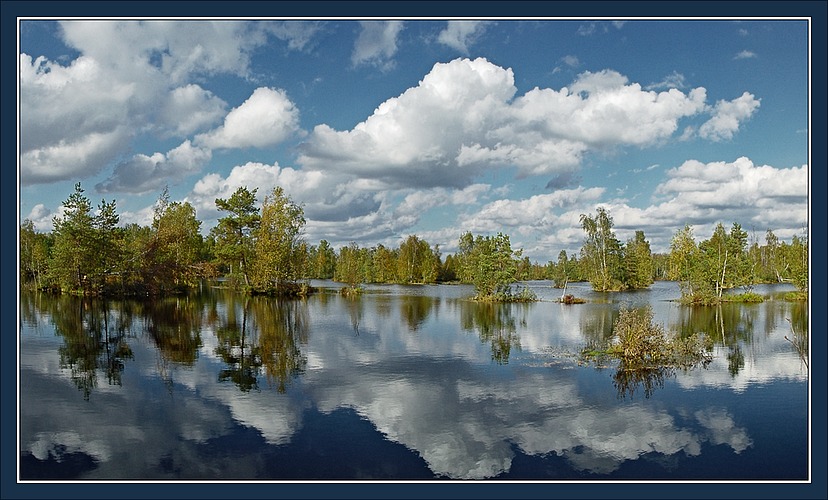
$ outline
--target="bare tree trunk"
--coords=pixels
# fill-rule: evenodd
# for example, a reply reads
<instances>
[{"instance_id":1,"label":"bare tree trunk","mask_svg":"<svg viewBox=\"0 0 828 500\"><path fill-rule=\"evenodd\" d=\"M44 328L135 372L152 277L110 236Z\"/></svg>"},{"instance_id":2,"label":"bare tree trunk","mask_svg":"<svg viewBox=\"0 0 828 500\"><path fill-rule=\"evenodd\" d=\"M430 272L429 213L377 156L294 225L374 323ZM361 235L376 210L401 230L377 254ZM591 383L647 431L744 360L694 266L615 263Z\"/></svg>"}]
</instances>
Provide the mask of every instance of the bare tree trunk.
<instances>
[{"instance_id":1,"label":"bare tree trunk","mask_svg":"<svg viewBox=\"0 0 828 500\"><path fill-rule=\"evenodd\" d=\"M718 291L718 298L721 299L723 290L724 289L726 268L728 256L728 252L726 249L725 253L725 257L723 265L721 280Z\"/></svg>"}]
</instances>

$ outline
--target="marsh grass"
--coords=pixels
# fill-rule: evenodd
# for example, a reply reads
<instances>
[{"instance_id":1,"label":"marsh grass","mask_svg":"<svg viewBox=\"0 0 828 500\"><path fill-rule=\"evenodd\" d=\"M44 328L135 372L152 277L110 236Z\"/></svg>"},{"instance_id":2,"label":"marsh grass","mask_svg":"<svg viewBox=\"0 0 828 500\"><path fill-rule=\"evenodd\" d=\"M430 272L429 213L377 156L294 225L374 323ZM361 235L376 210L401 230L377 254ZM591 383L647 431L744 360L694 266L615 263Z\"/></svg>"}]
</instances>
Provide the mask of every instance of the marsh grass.
<instances>
[{"instance_id":1,"label":"marsh grass","mask_svg":"<svg viewBox=\"0 0 828 500\"><path fill-rule=\"evenodd\" d=\"M725 295L722 300L724 302L749 303L761 303L765 301L765 297L761 295L754 292L747 292L739 294Z\"/></svg>"},{"instance_id":2,"label":"marsh grass","mask_svg":"<svg viewBox=\"0 0 828 500\"><path fill-rule=\"evenodd\" d=\"M473 300L480 302L507 303L532 303L538 301L538 297L530 288L520 287L517 292L513 292L509 286L504 289L491 294L481 295L479 294L475 296Z\"/></svg>"}]
</instances>

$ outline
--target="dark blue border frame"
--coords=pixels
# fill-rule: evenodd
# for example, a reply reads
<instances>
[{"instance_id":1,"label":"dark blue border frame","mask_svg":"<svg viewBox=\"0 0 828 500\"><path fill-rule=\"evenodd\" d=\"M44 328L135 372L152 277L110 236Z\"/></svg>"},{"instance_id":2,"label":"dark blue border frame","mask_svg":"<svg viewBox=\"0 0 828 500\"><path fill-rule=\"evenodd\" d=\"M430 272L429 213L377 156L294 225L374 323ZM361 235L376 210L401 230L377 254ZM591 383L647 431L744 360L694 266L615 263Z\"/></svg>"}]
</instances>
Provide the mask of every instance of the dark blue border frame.
<instances>
[{"instance_id":1,"label":"dark blue border frame","mask_svg":"<svg viewBox=\"0 0 828 500\"><path fill-rule=\"evenodd\" d=\"M99 2L86 0L69 2L51 1L0 1L2 20L0 40L2 69L0 121L2 162L0 166L3 241L2 250L2 313L0 379L2 386L2 445L0 449L0 499L48 498L83 499L193 498L204 499L249 497L266 498L579 498L658 498L789 499L828 498L826 483L826 360L825 285L828 281L825 266L826 160L826 60L826 19L827 1L671 1L665 2L635 1L438 1L208 1L137 1ZM812 135L811 178L811 283L821 287L811 291L812 392L812 482L808 484L764 483L518 483L451 483L433 482L411 483L191 483L83 483L17 484L17 430L16 426L17 344L16 232L18 228L17 209L16 134L16 67L18 63L16 25L17 16L85 17L192 16L195 11L197 17L296 16L371 17L548 17L629 16L652 17L811 17L812 25L811 131Z\"/></svg>"}]
</instances>

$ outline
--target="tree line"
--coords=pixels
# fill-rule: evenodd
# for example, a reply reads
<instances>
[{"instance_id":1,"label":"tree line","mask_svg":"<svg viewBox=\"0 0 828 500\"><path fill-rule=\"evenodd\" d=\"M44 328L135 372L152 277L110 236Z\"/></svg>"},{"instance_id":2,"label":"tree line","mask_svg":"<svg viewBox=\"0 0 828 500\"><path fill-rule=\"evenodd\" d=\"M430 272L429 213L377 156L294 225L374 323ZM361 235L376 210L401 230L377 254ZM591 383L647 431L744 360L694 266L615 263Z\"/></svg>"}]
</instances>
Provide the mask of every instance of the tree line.
<instances>
[{"instance_id":1,"label":"tree line","mask_svg":"<svg viewBox=\"0 0 828 500\"><path fill-rule=\"evenodd\" d=\"M333 279L356 291L365 283L421 284L455 282L474 284L478 299L515 301L535 299L526 289L513 291L513 283L526 280L552 280L557 288L570 282L588 281L597 292L645 288L658 279L679 280L685 301L708 303L721 299L723 290L765 281L788 281L807 291L807 239L795 237L791 243L782 242L768 229L765 245L747 246L747 234L736 223L728 234L720 224L711 239L696 244L689 225L675 233L669 254L653 254L642 230L624 243L615 236L613 217L601 206L594 215L581 214L580 222L586 236L579 254L567 255L565 250L545 265L531 262L521 249L513 249L508 234L475 235L467 231L460 235L457 252L443 257L439 247L411 234L395 249L381 244L361 248L355 241L336 250L323 238L317 245L308 245L303 236L306 222L303 208L277 186L257 206L257 189L239 188L226 199L216 198L216 207L222 215L206 237L201 235L201 222L190 202L171 202L166 188L158 198L149 227L133 223L120 226L115 202L103 200L95 209L79 183L63 203L64 211L54 218L51 233L37 232L29 219L20 226L20 283L40 289L87 295L162 295L182 292L199 285L203 279L223 278L227 285L253 294L298 295L309 293L309 279Z\"/></svg>"}]
</instances>

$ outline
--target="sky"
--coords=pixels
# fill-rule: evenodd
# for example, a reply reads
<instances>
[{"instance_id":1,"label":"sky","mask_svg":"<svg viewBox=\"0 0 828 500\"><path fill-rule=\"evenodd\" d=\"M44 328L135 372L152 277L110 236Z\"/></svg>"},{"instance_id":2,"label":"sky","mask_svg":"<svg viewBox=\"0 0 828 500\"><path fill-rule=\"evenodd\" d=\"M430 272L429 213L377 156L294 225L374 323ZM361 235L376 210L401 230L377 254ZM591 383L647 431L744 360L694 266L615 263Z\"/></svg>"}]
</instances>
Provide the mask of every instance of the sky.
<instances>
[{"instance_id":1,"label":"sky","mask_svg":"<svg viewBox=\"0 0 828 500\"><path fill-rule=\"evenodd\" d=\"M809 217L809 27L806 19L766 19L566 19L317 19L299 20L64 20L26 19L19 21L19 220L30 219L39 231L48 231L78 181L93 204L115 200L122 224L151 224L154 205L166 187L172 200L194 205L205 236L222 215L214 200L228 197L239 187L256 188L259 202L278 185L305 210L305 241L396 247L412 233L439 247L443 255L455 252L461 233L510 235L512 246L541 264L578 251L585 240L579 217L604 206L613 217L616 236L623 241L642 229L654 252L667 252L674 233L689 223L698 241L709 238L716 224L739 223L761 245L769 228L783 241L806 233Z\"/></svg>"}]
</instances>

